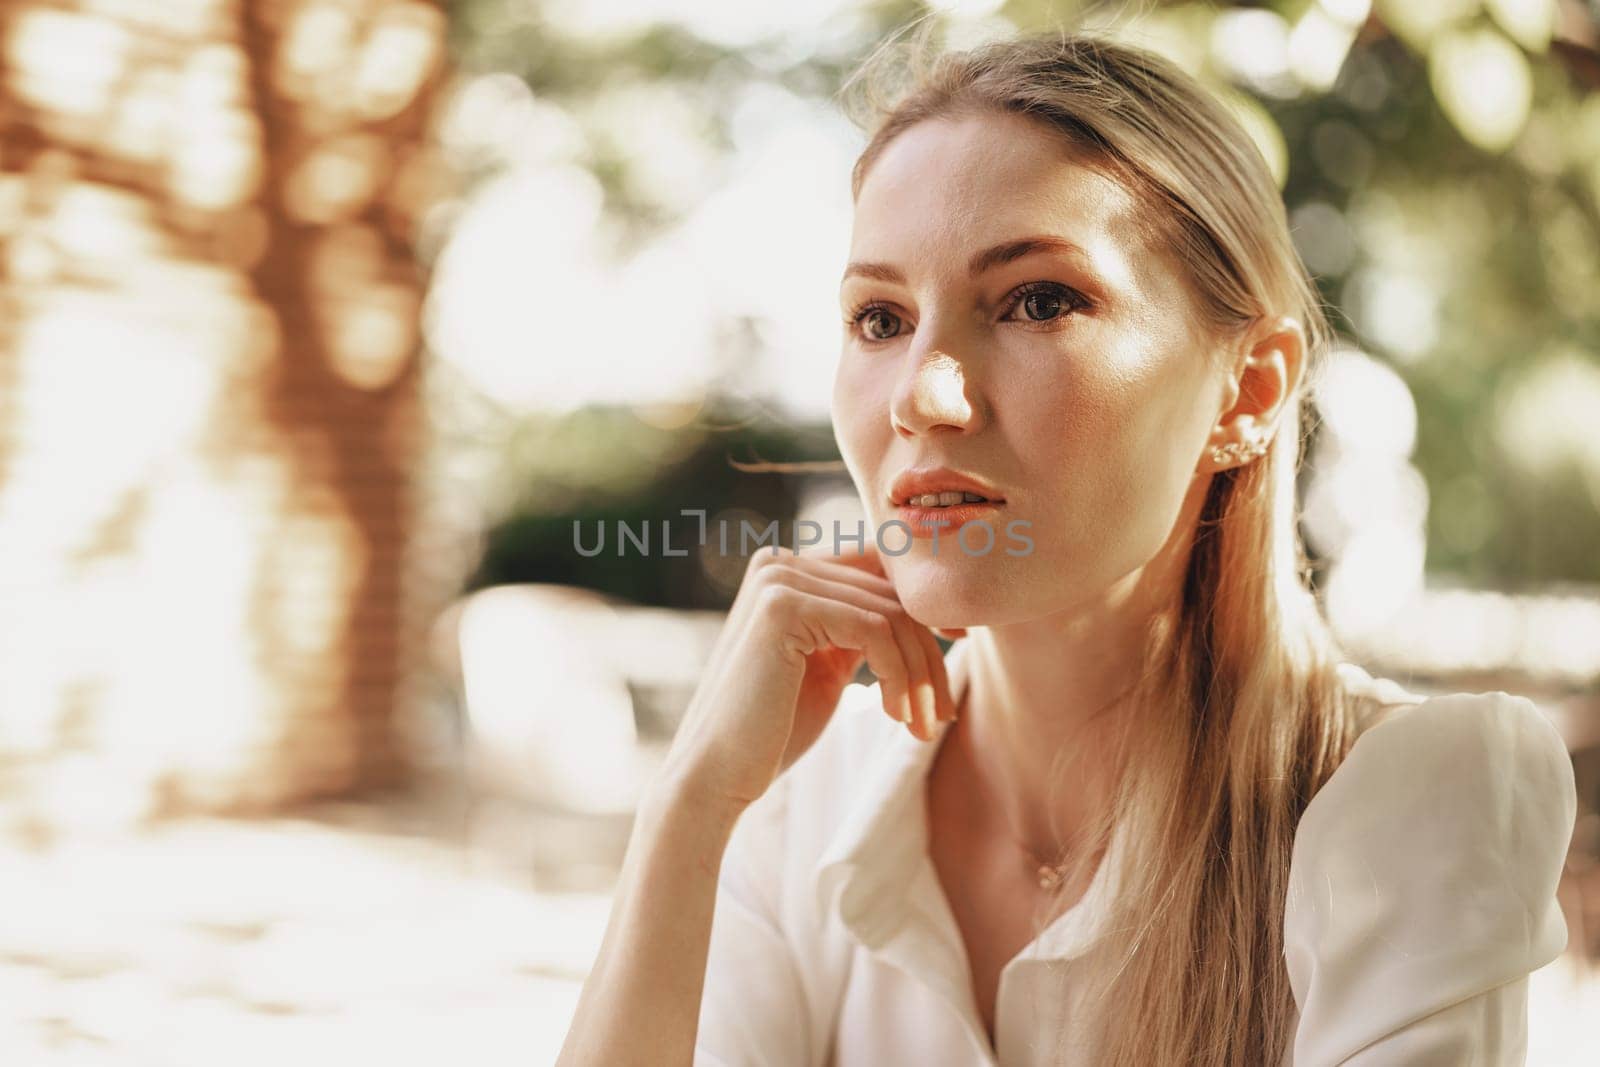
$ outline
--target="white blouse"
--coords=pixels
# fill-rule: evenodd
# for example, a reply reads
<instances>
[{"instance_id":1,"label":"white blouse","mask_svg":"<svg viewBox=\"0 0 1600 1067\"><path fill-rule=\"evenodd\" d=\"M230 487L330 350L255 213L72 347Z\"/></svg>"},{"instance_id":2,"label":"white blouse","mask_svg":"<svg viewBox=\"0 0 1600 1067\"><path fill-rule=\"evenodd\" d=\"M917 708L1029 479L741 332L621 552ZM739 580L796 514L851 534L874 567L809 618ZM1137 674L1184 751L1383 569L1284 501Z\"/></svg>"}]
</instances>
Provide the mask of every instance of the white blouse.
<instances>
[{"instance_id":1,"label":"white blouse","mask_svg":"<svg viewBox=\"0 0 1600 1067\"><path fill-rule=\"evenodd\" d=\"M1555 894L1577 812L1572 766L1560 735L1530 700L1498 691L1421 697L1345 663L1346 682L1382 705L1405 705L1386 716L1369 716L1353 748L1303 813L1294 844L1284 922L1286 963L1299 1015L1285 1067L1511 1067L1525 1062L1528 974L1561 954L1568 934ZM962 937L928 854L923 784L944 729L924 743L882 713L876 685L851 684L823 735L737 823L720 871L694 1063L699 1067L1030 1067L1056 1062L1061 1035L1078 1032L1096 968L1105 964L1102 924L1121 838L1114 838L1086 893L1004 966L998 983L993 1047L980 1019ZM1095 1059L1080 1037L1067 1064L1088 1067Z\"/></svg>"}]
</instances>

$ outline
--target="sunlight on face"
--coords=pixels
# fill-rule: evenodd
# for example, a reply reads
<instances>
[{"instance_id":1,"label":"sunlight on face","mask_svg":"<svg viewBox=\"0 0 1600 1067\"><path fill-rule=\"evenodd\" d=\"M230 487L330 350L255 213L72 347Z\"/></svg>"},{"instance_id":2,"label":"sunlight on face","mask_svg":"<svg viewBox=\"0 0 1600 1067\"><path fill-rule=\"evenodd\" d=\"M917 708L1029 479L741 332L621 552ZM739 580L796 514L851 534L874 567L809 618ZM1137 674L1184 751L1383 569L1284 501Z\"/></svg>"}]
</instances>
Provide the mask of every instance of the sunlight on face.
<instances>
[{"instance_id":1,"label":"sunlight on face","mask_svg":"<svg viewBox=\"0 0 1600 1067\"><path fill-rule=\"evenodd\" d=\"M887 564L911 615L932 626L992 625L1026 619L1102 599L1165 549L1179 518L1200 500L1209 477L1196 472L1221 401L1224 382L1175 257L1140 236L1145 209L1117 180L1072 161L1069 145L1038 122L1016 115L988 115L926 121L897 136L868 171L856 207L848 267L840 290L844 340L833 393L834 427L842 455L863 499L870 532L897 518L889 486L907 468L947 467L993 485L1005 500L994 516L994 549L977 555L987 538L969 537L974 554L964 553L951 530L941 533L937 556L926 538ZM903 530L888 528L882 542L893 553L907 544ZM1028 547L1006 529L1016 519L1034 545L1026 556L1007 555Z\"/></svg>"}]
</instances>

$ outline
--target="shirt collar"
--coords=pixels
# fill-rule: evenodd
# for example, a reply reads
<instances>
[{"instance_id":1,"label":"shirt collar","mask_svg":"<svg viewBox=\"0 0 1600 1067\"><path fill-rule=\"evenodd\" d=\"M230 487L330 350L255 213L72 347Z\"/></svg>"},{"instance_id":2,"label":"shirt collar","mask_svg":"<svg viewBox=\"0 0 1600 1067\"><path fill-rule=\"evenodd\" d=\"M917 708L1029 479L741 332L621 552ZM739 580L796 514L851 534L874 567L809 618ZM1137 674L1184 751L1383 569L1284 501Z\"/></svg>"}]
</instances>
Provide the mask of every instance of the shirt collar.
<instances>
[{"instance_id":1,"label":"shirt collar","mask_svg":"<svg viewBox=\"0 0 1600 1067\"><path fill-rule=\"evenodd\" d=\"M845 816L821 856L815 872L816 901L823 916L833 912L867 949L880 949L896 936L913 914L912 892L918 880L927 877L937 887L937 876L927 852L928 834L923 785L949 723L940 723L931 742L919 741L897 723L869 760ZM1103 935L1107 908L1115 896L1122 846L1120 833L1114 835L1089 888L1078 902L1054 919L1018 956L1030 959L1068 959L1082 954ZM951 670L965 658L966 642L962 639L946 655ZM862 701L878 704L876 682Z\"/></svg>"}]
</instances>

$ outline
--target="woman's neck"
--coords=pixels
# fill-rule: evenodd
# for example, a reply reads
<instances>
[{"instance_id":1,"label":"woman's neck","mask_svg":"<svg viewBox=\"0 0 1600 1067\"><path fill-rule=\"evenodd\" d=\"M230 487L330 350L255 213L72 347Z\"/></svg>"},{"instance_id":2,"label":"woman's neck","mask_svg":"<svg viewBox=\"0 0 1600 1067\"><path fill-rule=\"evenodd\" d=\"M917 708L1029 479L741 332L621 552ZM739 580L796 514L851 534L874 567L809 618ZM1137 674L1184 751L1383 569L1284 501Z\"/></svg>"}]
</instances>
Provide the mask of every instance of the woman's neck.
<instances>
[{"instance_id":1,"label":"woman's neck","mask_svg":"<svg viewBox=\"0 0 1600 1067\"><path fill-rule=\"evenodd\" d=\"M1000 626L969 629L961 676L953 679L961 705L955 748L1023 842L1045 855L1058 845L1070 848L1076 834L1104 811L1113 783L1113 747L1132 688L1144 670L1143 655L1149 615L1126 604L1119 610L1109 609ZM1065 749L1074 761L1070 772L1063 774L1056 758Z\"/></svg>"},{"instance_id":2,"label":"woman's neck","mask_svg":"<svg viewBox=\"0 0 1600 1067\"><path fill-rule=\"evenodd\" d=\"M1109 790L1110 731L1133 677L1133 664L1122 657L1107 656L1095 663L1073 665L1061 652L1063 642L1051 647L1048 633L1016 633L1010 626L1001 634L987 628L968 631L960 728L952 739L1016 835L1042 855L1059 845L1066 846L1082 826L1097 814ZM1051 774L1057 773L1056 755L1071 745L1076 769L1051 787Z\"/></svg>"},{"instance_id":3,"label":"woman's neck","mask_svg":"<svg viewBox=\"0 0 1600 1067\"><path fill-rule=\"evenodd\" d=\"M1105 813L1118 770L1112 763L1120 729L1127 724L1131 691L1150 667L1146 660L1152 622L1180 604L1198 518L1210 480L1197 478L1163 544L1144 565L1129 571L1093 599L1055 613L1019 622L968 628L962 678L951 678L964 720L954 755L965 761L1025 844L1042 852L1078 844L1077 835ZM1064 751L1074 761L1069 772L1057 774L1057 756Z\"/></svg>"}]
</instances>

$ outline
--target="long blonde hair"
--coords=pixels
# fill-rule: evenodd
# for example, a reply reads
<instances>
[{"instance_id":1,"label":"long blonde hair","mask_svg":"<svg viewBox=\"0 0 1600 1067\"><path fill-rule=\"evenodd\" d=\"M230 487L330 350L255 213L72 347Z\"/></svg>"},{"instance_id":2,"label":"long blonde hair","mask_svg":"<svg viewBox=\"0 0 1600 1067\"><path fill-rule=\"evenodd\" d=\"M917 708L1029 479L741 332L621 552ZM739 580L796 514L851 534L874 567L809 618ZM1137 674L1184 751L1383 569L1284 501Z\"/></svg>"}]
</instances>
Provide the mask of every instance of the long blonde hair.
<instances>
[{"instance_id":1,"label":"long blonde hair","mask_svg":"<svg viewBox=\"0 0 1600 1067\"><path fill-rule=\"evenodd\" d=\"M1234 340L1264 315L1293 314L1307 331L1307 369L1266 456L1214 476L1197 528L1180 597L1150 625L1146 676L1130 700L1112 802L1087 837L1096 847L1073 849L1079 867L1063 884L1078 884L1113 833L1125 834L1110 936L1118 956L1097 996L1093 1042L1100 1067L1228 1067L1279 1063L1292 1036L1295 1008L1284 960L1282 921L1294 833L1307 803L1342 761L1357 733L1355 709L1335 670L1343 656L1318 609L1298 533L1295 476L1312 422L1308 391L1326 357L1331 332L1316 290L1291 242L1282 197L1263 157L1240 123L1199 83L1161 56L1093 34L1059 31L996 41L963 51L937 52L924 34L880 48L846 85L842 98L870 137L851 174L854 196L885 146L903 131L930 118L961 114L1018 113L1065 137L1076 159L1103 166L1148 206L1148 222L1186 267L1196 307L1218 339Z\"/></svg>"}]
</instances>

